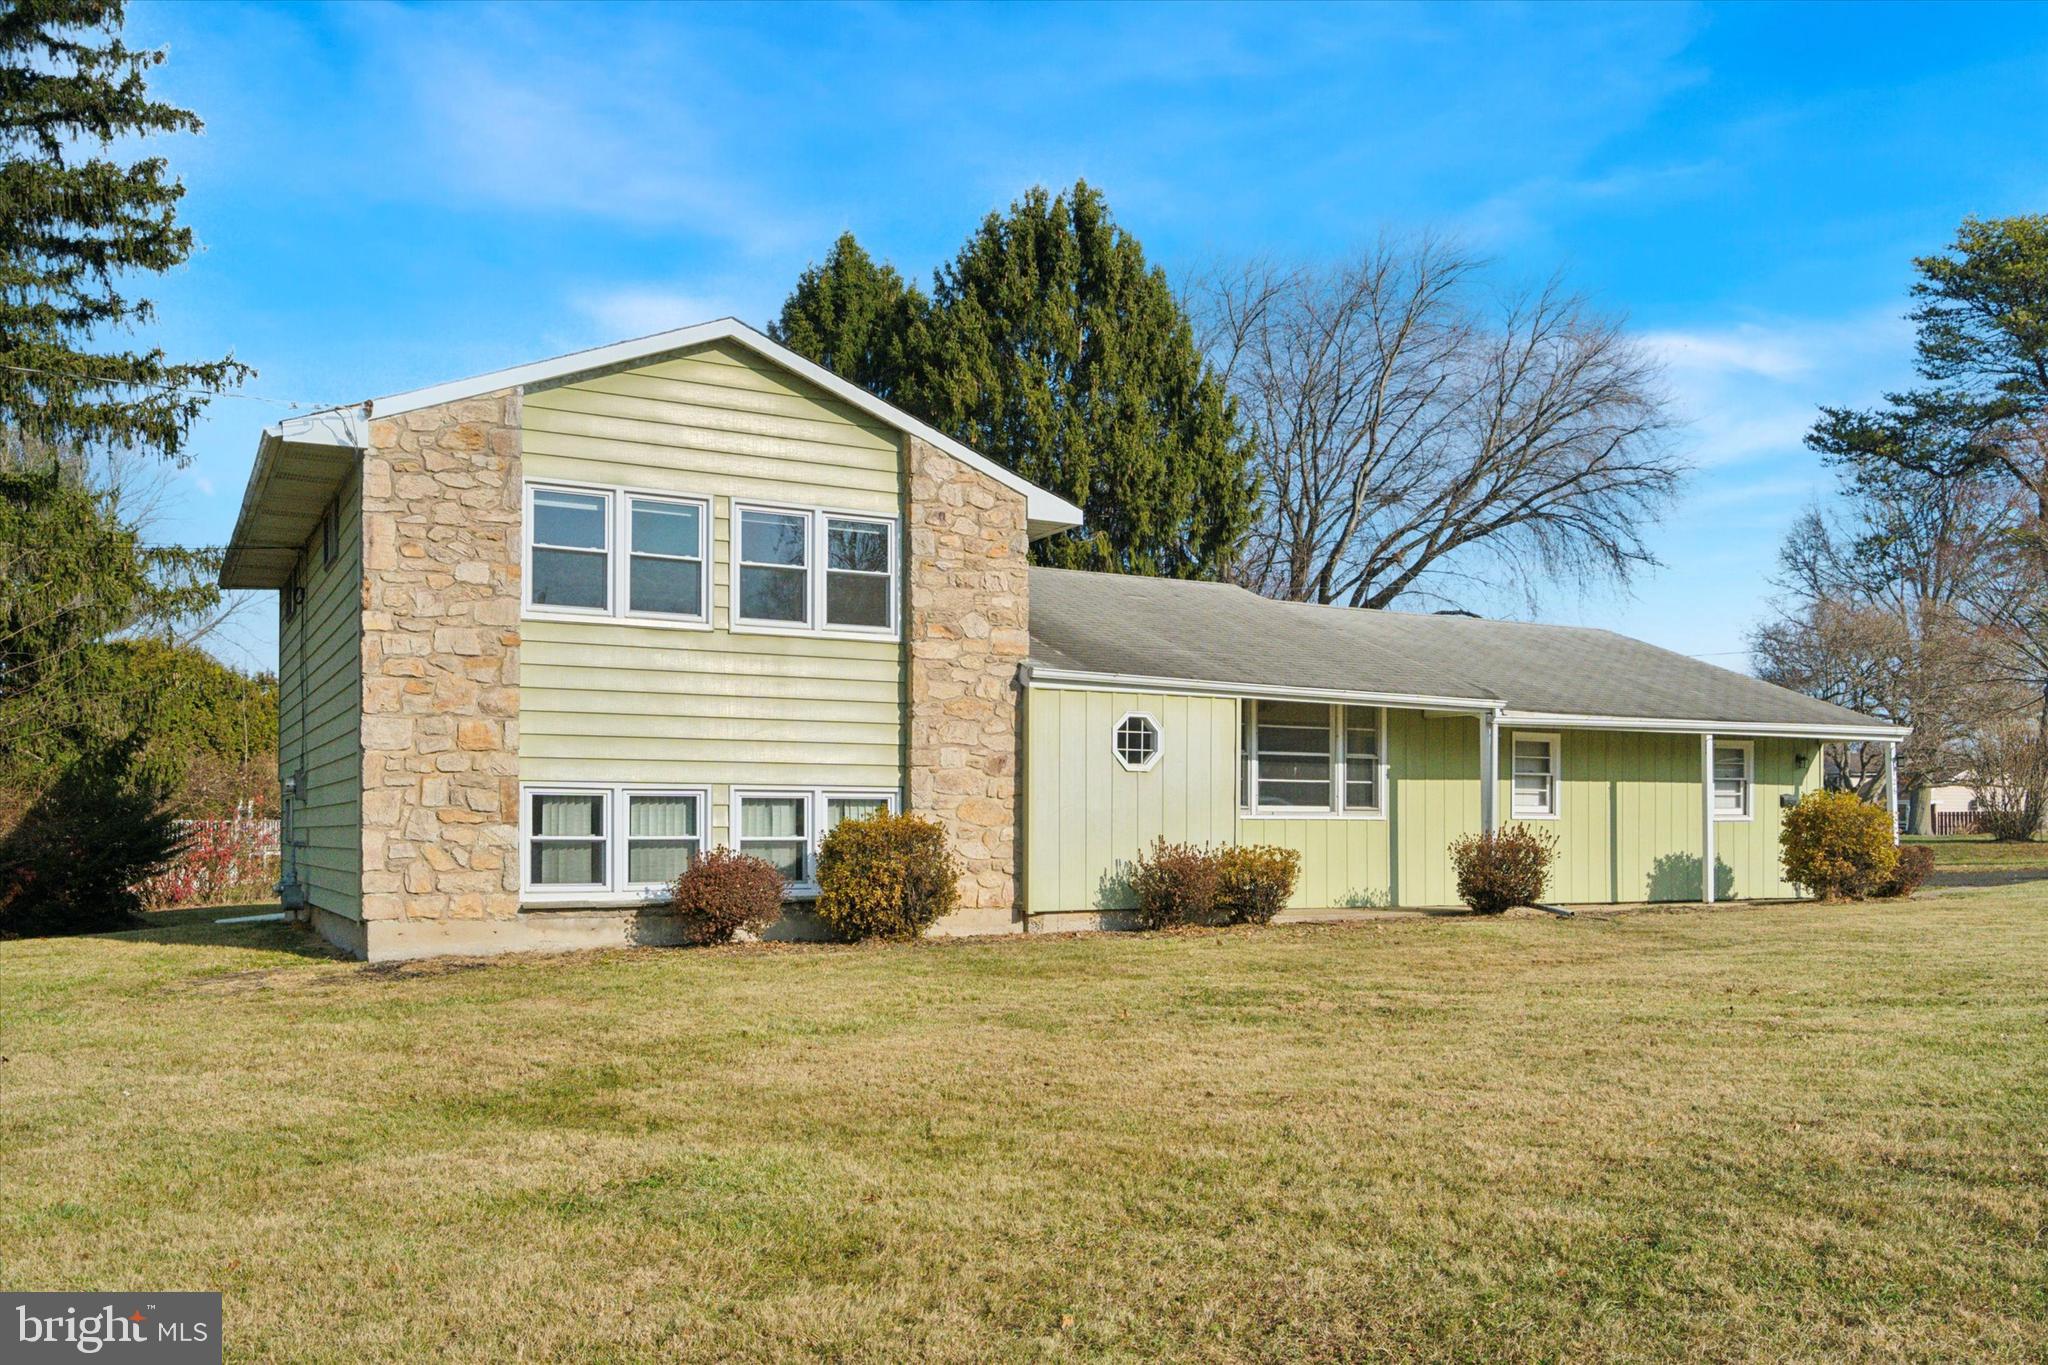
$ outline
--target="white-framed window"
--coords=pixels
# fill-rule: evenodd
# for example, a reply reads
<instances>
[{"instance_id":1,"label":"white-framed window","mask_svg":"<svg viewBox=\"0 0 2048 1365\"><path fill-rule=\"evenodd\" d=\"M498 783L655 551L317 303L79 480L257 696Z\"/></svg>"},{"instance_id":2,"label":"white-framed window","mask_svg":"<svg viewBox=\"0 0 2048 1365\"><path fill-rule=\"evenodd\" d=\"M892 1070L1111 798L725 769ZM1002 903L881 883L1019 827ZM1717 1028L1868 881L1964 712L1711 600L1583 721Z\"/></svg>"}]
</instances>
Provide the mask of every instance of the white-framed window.
<instances>
[{"instance_id":1,"label":"white-framed window","mask_svg":"<svg viewBox=\"0 0 2048 1365\"><path fill-rule=\"evenodd\" d=\"M1113 732L1113 750L1118 761L1125 769L1132 771L1149 771L1161 758L1161 733L1157 720L1149 714L1131 711L1120 718Z\"/></svg>"},{"instance_id":2,"label":"white-framed window","mask_svg":"<svg viewBox=\"0 0 2048 1365\"><path fill-rule=\"evenodd\" d=\"M898 632L900 552L897 520L865 514L734 501L732 514L737 546L731 590L732 627L738 631L809 632L837 635L894 637Z\"/></svg>"},{"instance_id":3,"label":"white-framed window","mask_svg":"<svg viewBox=\"0 0 2048 1365\"><path fill-rule=\"evenodd\" d=\"M1510 737L1511 817L1518 820L1558 818L1559 813L1559 740L1557 735L1513 732Z\"/></svg>"},{"instance_id":4,"label":"white-framed window","mask_svg":"<svg viewBox=\"0 0 2048 1365\"><path fill-rule=\"evenodd\" d=\"M823 619L827 628L885 632L894 632L896 605L895 580L895 523L891 520L825 514L823 520L825 581Z\"/></svg>"},{"instance_id":5,"label":"white-framed window","mask_svg":"<svg viewBox=\"0 0 2048 1365\"><path fill-rule=\"evenodd\" d=\"M523 794L526 822L526 885L530 890L551 894L610 890L610 822L612 794L609 789L529 788Z\"/></svg>"},{"instance_id":6,"label":"white-framed window","mask_svg":"<svg viewBox=\"0 0 2048 1365\"><path fill-rule=\"evenodd\" d=\"M818 857L825 835L842 820L865 817L879 810L897 810L897 794L893 791L860 789L736 788L732 794L733 845L741 852L766 860L784 876L793 897L815 896Z\"/></svg>"},{"instance_id":7,"label":"white-framed window","mask_svg":"<svg viewBox=\"0 0 2048 1365\"><path fill-rule=\"evenodd\" d=\"M1726 821L1750 820L1752 813L1753 769L1753 741L1716 741L1714 745L1713 785L1714 819Z\"/></svg>"},{"instance_id":8,"label":"white-framed window","mask_svg":"<svg viewBox=\"0 0 2048 1365\"><path fill-rule=\"evenodd\" d=\"M703 500L627 492L623 495L624 541L626 552L625 614L707 622L710 591L709 504Z\"/></svg>"},{"instance_id":9,"label":"white-framed window","mask_svg":"<svg viewBox=\"0 0 2048 1365\"><path fill-rule=\"evenodd\" d=\"M571 783L522 787L523 883L527 900L570 899L644 900L661 897L704 848L709 808L708 793L701 789Z\"/></svg>"},{"instance_id":10,"label":"white-framed window","mask_svg":"<svg viewBox=\"0 0 2048 1365\"><path fill-rule=\"evenodd\" d=\"M530 616L612 617L663 624L703 627L709 625L711 508L708 499L660 491L529 482L526 486L525 608Z\"/></svg>"},{"instance_id":11,"label":"white-framed window","mask_svg":"<svg viewBox=\"0 0 2048 1365\"><path fill-rule=\"evenodd\" d=\"M1375 706L1286 701L1250 700L1243 703L1241 749L1243 771L1240 799L1244 808L1254 813L1282 816L1323 815L1378 817L1383 815L1387 770L1383 744L1384 710Z\"/></svg>"},{"instance_id":12,"label":"white-framed window","mask_svg":"<svg viewBox=\"0 0 2048 1365\"><path fill-rule=\"evenodd\" d=\"M622 791L625 813L622 824L623 851L619 883L628 890L669 888L703 850L706 803L701 792L628 788Z\"/></svg>"},{"instance_id":13,"label":"white-framed window","mask_svg":"<svg viewBox=\"0 0 2048 1365\"><path fill-rule=\"evenodd\" d=\"M810 547L812 518L809 512L735 505L733 514L738 545L733 618L735 624L761 624L788 627L806 627L811 621Z\"/></svg>"},{"instance_id":14,"label":"white-framed window","mask_svg":"<svg viewBox=\"0 0 2048 1365\"><path fill-rule=\"evenodd\" d=\"M611 546L612 493L605 491L528 484L528 560L525 573L528 607L550 612L607 615L612 611L610 550Z\"/></svg>"}]
</instances>

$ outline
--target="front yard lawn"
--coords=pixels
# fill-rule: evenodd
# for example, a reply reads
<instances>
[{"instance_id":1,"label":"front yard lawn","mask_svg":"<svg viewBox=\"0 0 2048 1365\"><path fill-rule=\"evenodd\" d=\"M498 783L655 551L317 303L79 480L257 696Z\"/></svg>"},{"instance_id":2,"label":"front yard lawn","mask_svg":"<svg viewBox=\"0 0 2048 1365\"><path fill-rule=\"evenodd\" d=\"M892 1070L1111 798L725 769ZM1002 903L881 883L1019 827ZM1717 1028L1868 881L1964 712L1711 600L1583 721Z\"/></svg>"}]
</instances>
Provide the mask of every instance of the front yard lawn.
<instances>
[{"instance_id":1,"label":"front yard lawn","mask_svg":"<svg viewBox=\"0 0 2048 1365\"><path fill-rule=\"evenodd\" d=\"M1909 836L1902 838L1905 844L1924 844L1934 850L1937 868L1979 869L1984 868L2031 868L2048 869L2048 842L2037 840L2025 842L1997 842L1983 835Z\"/></svg>"},{"instance_id":2,"label":"front yard lawn","mask_svg":"<svg viewBox=\"0 0 2048 1365\"><path fill-rule=\"evenodd\" d=\"M2048 900L2037 887L2006 887L1896 905L1649 912L1581 919L1437 920L1174 935L610 953L383 968L331 960L287 926L214 926L196 912L132 934L0 945L0 1282L14 1289L223 1289L231 1359L1050 1358L2017 1358L2048 1355Z\"/></svg>"}]
</instances>

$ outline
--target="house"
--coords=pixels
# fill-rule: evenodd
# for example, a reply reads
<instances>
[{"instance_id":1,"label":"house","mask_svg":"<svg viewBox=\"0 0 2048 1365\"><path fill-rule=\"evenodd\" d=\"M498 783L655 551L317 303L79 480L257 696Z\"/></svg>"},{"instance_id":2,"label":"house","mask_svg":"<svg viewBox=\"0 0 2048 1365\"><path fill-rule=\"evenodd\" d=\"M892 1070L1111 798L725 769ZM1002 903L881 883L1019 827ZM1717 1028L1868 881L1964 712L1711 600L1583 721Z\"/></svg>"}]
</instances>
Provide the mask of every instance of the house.
<instances>
[{"instance_id":1,"label":"house","mask_svg":"<svg viewBox=\"0 0 2048 1365\"><path fill-rule=\"evenodd\" d=\"M1818 784L1821 740L1898 738L1866 717L1601 631L1269 602L1231 587L1031 569L1029 542L1078 524L1081 510L729 319L284 421L263 432L221 583L279 592L284 897L327 938L368 959L672 939L674 925L650 903L698 849L729 844L774 862L791 880L793 909L776 932L802 934L820 839L836 821L881 807L909 808L943 824L966 870L951 933L1115 923L1130 860L1154 838L1280 842L1303 852L1299 909L1451 903L1450 840L1507 821L1541 822L1562 840L1556 899L1581 902L1788 896L1775 859L1781 805Z\"/></svg>"}]
</instances>

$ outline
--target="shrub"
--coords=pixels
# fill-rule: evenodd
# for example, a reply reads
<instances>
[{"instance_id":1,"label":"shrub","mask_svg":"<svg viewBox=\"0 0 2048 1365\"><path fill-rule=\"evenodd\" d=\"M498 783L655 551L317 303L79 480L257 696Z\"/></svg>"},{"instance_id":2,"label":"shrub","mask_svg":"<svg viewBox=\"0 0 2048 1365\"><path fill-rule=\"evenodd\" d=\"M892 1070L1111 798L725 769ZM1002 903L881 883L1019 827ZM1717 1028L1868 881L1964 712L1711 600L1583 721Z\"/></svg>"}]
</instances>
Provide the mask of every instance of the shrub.
<instances>
[{"instance_id":1,"label":"shrub","mask_svg":"<svg viewBox=\"0 0 2048 1365\"><path fill-rule=\"evenodd\" d=\"M1220 870L1217 860L1210 852L1192 844L1170 843L1161 837L1135 861L1128 881L1141 927L1157 929L1179 925L1212 923L1215 914Z\"/></svg>"},{"instance_id":2,"label":"shrub","mask_svg":"<svg viewBox=\"0 0 2048 1365\"><path fill-rule=\"evenodd\" d=\"M1471 909L1483 914L1501 914L1511 907L1536 904L1543 893L1557 848L1557 836L1515 824L1489 834L1470 835L1453 842L1449 850L1455 871L1458 895Z\"/></svg>"},{"instance_id":3,"label":"shrub","mask_svg":"<svg viewBox=\"0 0 2048 1365\"><path fill-rule=\"evenodd\" d=\"M185 838L167 804L169 784L141 760L142 738L135 736L76 760L25 812L0 842L0 938L94 932L130 927L144 903L135 887L164 871L180 853Z\"/></svg>"},{"instance_id":4,"label":"shrub","mask_svg":"<svg viewBox=\"0 0 2048 1365\"><path fill-rule=\"evenodd\" d=\"M1909 896L1920 887L1933 870L1935 861L1934 851L1926 846L1914 845L1899 848L1895 869L1889 878L1875 888L1872 894L1879 897L1892 898Z\"/></svg>"},{"instance_id":5,"label":"shrub","mask_svg":"<svg viewBox=\"0 0 2048 1365\"><path fill-rule=\"evenodd\" d=\"M698 856L677 879L672 895L672 905L688 942L699 944L728 943L741 931L758 934L779 917L786 888L784 877L767 861L726 848L715 848Z\"/></svg>"},{"instance_id":6,"label":"shrub","mask_svg":"<svg viewBox=\"0 0 2048 1365\"><path fill-rule=\"evenodd\" d=\"M949 850L942 826L916 815L880 811L868 816L840 821L825 838L819 861L820 894L814 909L819 919L842 939L857 941L871 938L914 939L956 906L962 867Z\"/></svg>"},{"instance_id":7,"label":"shrub","mask_svg":"<svg viewBox=\"0 0 2048 1365\"><path fill-rule=\"evenodd\" d=\"M1224 846L1210 855L1216 865L1215 912L1228 924L1269 924L1291 897L1299 877L1301 855L1295 850L1265 845Z\"/></svg>"},{"instance_id":8,"label":"shrub","mask_svg":"<svg viewBox=\"0 0 2048 1365\"><path fill-rule=\"evenodd\" d=\"M1980 830L2000 842L2032 840L2041 823L2044 805L2048 805L2048 739L2037 724L2020 720L2008 720L1985 727L1965 742L1965 755L1972 769L1971 779Z\"/></svg>"},{"instance_id":9,"label":"shrub","mask_svg":"<svg viewBox=\"0 0 2048 1365\"><path fill-rule=\"evenodd\" d=\"M1822 900L1860 899L1888 881L1896 870L1898 854L1889 817L1883 808L1847 792L1812 791L1786 814L1780 837L1782 865L1786 878Z\"/></svg>"},{"instance_id":10,"label":"shrub","mask_svg":"<svg viewBox=\"0 0 2048 1365\"><path fill-rule=\"evenodd\" d=\"M147 910L267 899L276 880L279 830L275 820L260 820L239 815L232 819L193 819L181 823L187 842L173 863L162 872L140 883L136 889Z\"/></svg>"}]
</instances>

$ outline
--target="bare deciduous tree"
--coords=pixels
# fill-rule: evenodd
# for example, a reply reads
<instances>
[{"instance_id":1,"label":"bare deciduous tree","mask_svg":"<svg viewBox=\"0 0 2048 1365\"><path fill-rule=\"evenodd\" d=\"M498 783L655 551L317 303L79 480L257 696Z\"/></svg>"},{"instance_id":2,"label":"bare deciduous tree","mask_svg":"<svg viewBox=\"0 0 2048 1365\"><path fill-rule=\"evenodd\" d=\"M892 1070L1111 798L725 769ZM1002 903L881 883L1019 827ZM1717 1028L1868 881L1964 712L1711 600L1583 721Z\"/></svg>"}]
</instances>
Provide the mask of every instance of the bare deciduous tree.
<instances>
[{"instance_id":1,"label":"bare deciduous tree","mask_svg":"<svg viewBox=\"0 0 2048 1365\"><path fill-rule=\"evenodd\" d=\"M1191 311L1203 321L1206 346L1260 440L1262 516L1236 572L1240 581L1259 592L1288 599L1382 608L1405 596L1444 601L1458 581L1623 580L1655 560L1645 533L1669 505L1687 468L1666 441L1671 426L1655 363L1620 328L1557 283L1504 300L1482 292L1477 260L1436 240L1384 242L1338 268L1282 268L1262 264L1210 275L1190 289Z\"/></svg>"}]
</instances>

